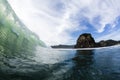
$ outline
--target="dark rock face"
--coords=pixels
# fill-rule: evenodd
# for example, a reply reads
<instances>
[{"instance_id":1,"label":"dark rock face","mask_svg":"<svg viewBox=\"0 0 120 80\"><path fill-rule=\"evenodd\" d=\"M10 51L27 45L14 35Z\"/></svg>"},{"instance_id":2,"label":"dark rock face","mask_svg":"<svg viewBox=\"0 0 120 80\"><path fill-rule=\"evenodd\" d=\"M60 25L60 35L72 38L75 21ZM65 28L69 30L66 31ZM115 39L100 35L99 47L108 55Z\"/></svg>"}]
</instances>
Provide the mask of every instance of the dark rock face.
<instances>
[{"instance_id":1,"label":"dark rock face","mask_svg":"<svg viewBox=\"0 0 120 80\"><path fill-rule=\"evenodd\" d=\"M107 40L105 41L103 40L97 43L96 44L97 47L101 47L112 46L120 43L119 41L111 40Z\"/></svg>"},{"instance_id":2,"label":"dark rock face","mask_svg":"<svg viewBox=\"0 0 120 80\"><path fill-rule=\"evenodd\" d=\"M120 41L110 40L112 39L108 40L102 40L99 42L95 42L95 41L91 34L89 33L85 33L81 34L77 40L76 45L60 45L50 46L53 48L87 48L100 47L112 46L115 45L120 44Z\"/></svg>"},{"instance_id":3,"label":"dark rock face","mask_svg":"<svg viewBox=\"0 0 120 80\"><path fill-rule=\"evenodd\" d=\"M83 33L85 34L81 34L78 39L76 45L75 44L74 48L87 48L100 47L112 46L115 45L120 44L120 41L110 40L103 40L99 42L96 43L94 39L91 35L90 33Z\"/></svg>"},{"instance_id":4,"label":"dark rock face","mask_svg":"<svg viewBox=\"0 0 120 80\"><path fill-rule=\"evenodd\" d=\"M85 34L80 35L75 46L75 48L91 48L96 46L96 44L94 38L90 35L92 34L87 33L83 33Z\"/></svg>"}]
</instances>

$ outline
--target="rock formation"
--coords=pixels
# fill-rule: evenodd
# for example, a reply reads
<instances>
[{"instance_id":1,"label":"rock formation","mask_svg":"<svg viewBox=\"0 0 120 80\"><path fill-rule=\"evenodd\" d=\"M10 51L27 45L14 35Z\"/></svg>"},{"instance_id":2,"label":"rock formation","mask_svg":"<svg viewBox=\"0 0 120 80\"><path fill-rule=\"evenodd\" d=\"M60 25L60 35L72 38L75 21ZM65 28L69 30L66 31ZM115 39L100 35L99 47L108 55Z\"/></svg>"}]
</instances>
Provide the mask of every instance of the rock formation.
<instances>
[{"instance_id":1,"label":"rock formation","mask_svg":"<svg viewBox=\"0 0 120 80\"><path fill-rule=\"evenodd\" d=\"M75 48L91 48L96 46L95 40L94 39L91 35L90 33L83 33L85 34L81 34L77 40L77 42L75 46Z\"/></svg>"},{"instance_id":2,"label":"rock formation","mask_svg":"<svg viewBox=\"0 0 120 80\"><path fill-rule=\"evenodd\" d=\"M92 37L90 33L83 33L85 34L81 34L78 39L76 45L75 44L74 48L87 48L100 47L112 46L115 45L120 44L120 41L110 40L105 40L107 41L103 40L99 42L95 42L94 38Z\"/></svg>"},{"instance_id":3,"label":"rock formation","mask_svg":"<svg viewBox=\"0 0 120 80\"><path fill-rule=\"evenodd\" d=\"M101 41L97 43L96 42L96 47L103 47L115 45L120 43L119 41L111 40L105 40L107 41L103 40Z\"/></svg>"},{"instance_id":4,"label":"rock formation","mask_svg":"<svg viewBox=\"0 0 120 80\"><path fill-rule=\"evenodd\" d=\"M112 46L115 45L120 44L120 41L110 40L112 39L108 40L102 40L99 42L95 42L95 41L91 34L89 33L85 33L81 34L77 40L76 45L60 45L50 46L53 48L87 48L100 47Z\"/></svg>"}]
</instances>

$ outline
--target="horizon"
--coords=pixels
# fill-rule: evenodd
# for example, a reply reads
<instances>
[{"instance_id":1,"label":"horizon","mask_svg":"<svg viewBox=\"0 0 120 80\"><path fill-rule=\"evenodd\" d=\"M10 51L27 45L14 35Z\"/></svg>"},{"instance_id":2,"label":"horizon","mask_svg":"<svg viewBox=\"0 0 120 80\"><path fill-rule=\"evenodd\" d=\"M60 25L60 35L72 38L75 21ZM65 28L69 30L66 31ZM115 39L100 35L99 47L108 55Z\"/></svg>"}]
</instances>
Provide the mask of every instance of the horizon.
<instances>
[{"instance_id":1,"label":"horizon","mask_svg":"<svg viewBox=\"0 0 120 80\"><path fill-rule=\"evenodd\" d=\"M67 46L71 46L76 45L77 42L73 43L75 44L63 44L51 45L49 46L58 46L62 45L63 47L63 45ZM96 43L97 43L101 41L105 41L109 40L120 41L120 40L116 40L112 39L102 40L102 39L99 41L97 41L94 39ZM93 36L93 38L94 38L94 37ZM77 41L77 40L76 39L76 41Z\"/></svg>"},{"instance_id":2,"label":"horizon","mask_svg":"<svg viewBox=\"0 0 120 80\"><path fill-rule=\"evenodd\" d=\"M55 0L54 2L51 0L45 0L47 1L39 0L20 0L22 1L14 0L7 0L10 4L17 15L24 24L32 31L36 33L44 43L50 46L51 45L58 45L62 43L63 44L72 44L76 43L76 41L80 34L85 33L91 33L92 35L95 39L95 41L99 41L103 39L105 40L110 39L116 40L120 40L119 34L120 30L120 4L119 6L120 0L83 0L76 0L78 1L70 0L71 1L65 0Z\"/></svg>"}]
</instances>

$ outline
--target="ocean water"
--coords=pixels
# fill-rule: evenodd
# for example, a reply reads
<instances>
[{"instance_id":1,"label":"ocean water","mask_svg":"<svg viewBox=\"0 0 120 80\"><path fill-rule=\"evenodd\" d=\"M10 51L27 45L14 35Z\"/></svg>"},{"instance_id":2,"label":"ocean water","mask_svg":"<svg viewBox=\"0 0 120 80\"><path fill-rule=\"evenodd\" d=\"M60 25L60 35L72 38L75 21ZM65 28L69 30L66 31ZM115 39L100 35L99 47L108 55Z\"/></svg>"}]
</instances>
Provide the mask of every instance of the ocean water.
<instances>
[{"instance_id":1,"label":"ocean water","mask_svg":"<svg viewBox=\"0 0 120 80\"><path fill-rule=\"evenodd\" d=\"M47 48L37 47L34 54L30 55L22 53L22 54L15 55L9 56L0 56L0 80L120 80L120 46L114 46L110 47L101 48L77 49L53 49Z\"/></svg>"}]
</instances>

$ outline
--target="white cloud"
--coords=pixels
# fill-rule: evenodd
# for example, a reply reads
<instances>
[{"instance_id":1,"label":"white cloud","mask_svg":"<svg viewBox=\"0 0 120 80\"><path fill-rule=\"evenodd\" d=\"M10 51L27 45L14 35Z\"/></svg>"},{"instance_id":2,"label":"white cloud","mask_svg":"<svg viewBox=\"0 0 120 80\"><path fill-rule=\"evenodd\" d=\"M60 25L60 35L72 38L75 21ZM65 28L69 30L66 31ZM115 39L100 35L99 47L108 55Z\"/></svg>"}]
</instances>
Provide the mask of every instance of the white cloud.
<instances>
[{"instance_id":1,"label":"white cloud","mask_svg":"<svg viewBox=\"0 0 120 80\"><path fill-rule=\"evenodd\" d=\"M109 23L110 24L112 24L117 16L119 15L120 10L119 10L113 7L117 6L116 5L112 5L116 3L112 1L114 0L93 0L92 4L89 6L88 7L89 12L84 14L86 16L90 19L90 22L94 25L95 25L95 29L96 28L98 32L103 32L104 30L105 25ZM99 21L99 25L97 24L94 24L93 20L95 16L96 17L97 16L100 16L101 20ZM117 1L119 0L115 0L113 1ZM120 7L119 5L116 7Z\"/></svg>"},{"instance_id":2,"label":"white cloud","mask_svg":"<svg viewBox=\"0 0 120 80\"><path fill-rule=\"evenodd\" d=\"M103 36L99 38L98 37L96 41L105 40L111 39L116 40L120 40L120 36L118 35L120 31L120 29L118 30L117 30L113 32Z\"/></svg>"},{"instance_id":3,"label":"white cloud","mask_svg":"<svg viewBox=\"0 0 120 80\"><path fill-rule=\"evenodd\" d=\"M11 5L15 11L16 13L25 24L26 26L27 24L28 28L39 35L41 40L43 40L46 44L50 45L59 44L63 44L67 43L71 44L72 43L76 43L73 41L75 41L74 37L70 35L70 33L79 30L86 30L87 28L87 26L80 26L79 19L76 20L75 18L79 16L78 15L82 17L82 16L87 17L89 22L93 25L96 30L96 32L100 32L99 33L103 32L106 24L116 25L114 23L115 18L118 16L119 16L120 10L120 4L119 6L120 0L53 0L19 0L21 1L15 0L8 0ZM97 19L99 20L96 20Z\"/></svg>"}]
</instances>

